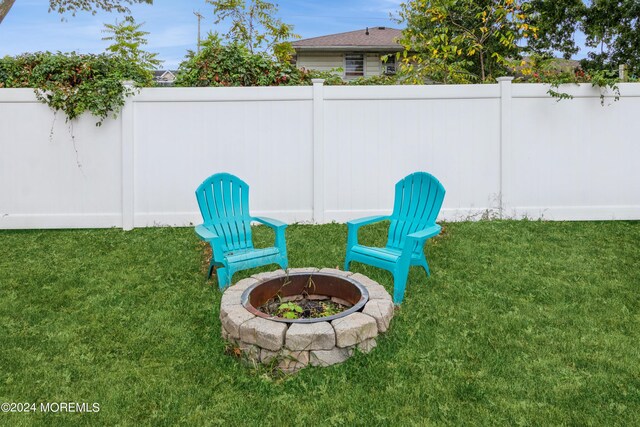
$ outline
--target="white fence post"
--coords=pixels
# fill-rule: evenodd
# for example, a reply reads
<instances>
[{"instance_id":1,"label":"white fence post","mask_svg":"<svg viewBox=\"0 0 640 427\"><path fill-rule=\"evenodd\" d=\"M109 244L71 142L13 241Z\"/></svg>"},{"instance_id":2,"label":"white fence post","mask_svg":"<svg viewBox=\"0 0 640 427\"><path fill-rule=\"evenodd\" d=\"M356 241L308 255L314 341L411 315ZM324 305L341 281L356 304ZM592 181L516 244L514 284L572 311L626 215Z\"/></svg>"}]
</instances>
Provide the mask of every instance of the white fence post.
<instances>
[{"instance_id":1,"label":"white fence post","mask_svg":"<svg viewBox=\"0 0 640 427\"><path fill-rule=\"evenodd\" d=\"M506 163L505 154L505 148L510 146L512 139L512 81L515 77L499 77L497 80L500 87L500 137L499 154L500 158L499 163L499 217L503 219L505 194L504 189L504 179Z\"/></svg>"},{"instance_id":2,"label":"white fence post","mask_svg":"<svg viewBox=\"0 0 640 427\"><path fill-rule=\"evenodd\" d=\"M128 96L120 113L122 128L122 136L121 140L122 146L122 226L123 230L132 230L134 227L134 115L133 100ZM125 81L123 84L127 90L133 90L134 81Z\"/></svg>"},{"instance_id":3,"label":"white fence post","mask_svg":"<svg viewBox=\"0 0 640 427\"><path fill-rule=\"evenodd\" d=\"M324 79L312 79L313 87L313 223L324 223L325 201L324 186L325 188L324 170L325 166L324 162L325 154L324 131L324 91L323 87Z\"/></svg>"}]
</instances>

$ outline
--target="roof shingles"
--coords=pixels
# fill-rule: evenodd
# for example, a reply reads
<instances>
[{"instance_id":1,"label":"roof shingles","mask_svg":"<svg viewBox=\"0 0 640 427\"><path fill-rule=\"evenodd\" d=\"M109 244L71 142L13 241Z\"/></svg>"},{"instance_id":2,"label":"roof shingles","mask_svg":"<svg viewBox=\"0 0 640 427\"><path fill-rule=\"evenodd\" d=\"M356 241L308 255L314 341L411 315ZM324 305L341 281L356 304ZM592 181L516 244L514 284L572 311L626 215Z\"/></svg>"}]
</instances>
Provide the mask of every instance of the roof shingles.
<instances>
[{"instance_id":1,"label":"roof shingles","mask_svg":"<svg viewBox=\"0 0 640 427\"><path fill-rule=\"evenodd\" d=\"M371 28L348 32L329 35L305 39L292 42L292 45L296 50L330 48L358 47L365 48L384 48L392 50L401 50L402 46L396 41L402 36L402 31L397 29L385 27L371 27Z\"/></svg>"}]
</instances>

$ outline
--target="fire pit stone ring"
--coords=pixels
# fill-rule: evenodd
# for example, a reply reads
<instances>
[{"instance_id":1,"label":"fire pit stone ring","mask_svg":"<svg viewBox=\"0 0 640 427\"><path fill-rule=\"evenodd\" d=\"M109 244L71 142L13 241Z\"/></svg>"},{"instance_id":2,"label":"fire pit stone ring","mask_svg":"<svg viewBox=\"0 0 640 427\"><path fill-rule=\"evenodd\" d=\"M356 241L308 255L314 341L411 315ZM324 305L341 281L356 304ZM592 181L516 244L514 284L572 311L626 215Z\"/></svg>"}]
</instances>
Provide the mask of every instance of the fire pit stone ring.
<instances>
[{"instance_id":1,"label":"fire pit stone ring","mask_svg":"<svg viewBox=\"0 0 640 427\"><path fill-rule=\"evenodd\" d=\"M327 268L295 268L257 274L245 279L226 289L221 300L220 314L222 338L228 342L236 355L241 355L250 363L274 364L285 373L294 372L307 366L328 366L343 362L353 355L355 350L367 353L377 346L376 339L380 333L386 332L394 313L392 298L383 286L361 274ZM324 318L290 320L269 316L256 308L276 292L294 294L310 277L314 281L314 291L332 297L347 301L352 307L342 313ZM290 286L283 288L282 283Z\"/></svg>"}]
</instances>

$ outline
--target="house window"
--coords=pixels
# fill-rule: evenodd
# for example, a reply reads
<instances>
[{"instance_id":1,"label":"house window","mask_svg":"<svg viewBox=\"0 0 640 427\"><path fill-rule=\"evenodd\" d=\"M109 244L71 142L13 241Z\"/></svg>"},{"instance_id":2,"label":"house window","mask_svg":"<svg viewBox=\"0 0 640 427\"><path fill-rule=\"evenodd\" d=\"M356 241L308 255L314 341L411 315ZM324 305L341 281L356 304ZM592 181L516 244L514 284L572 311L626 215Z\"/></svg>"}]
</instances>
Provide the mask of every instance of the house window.
<instances>
[{"instance_id":1,"label":"house window","mask_svg":"<svg viewBox=\"0 0 640 427\"><path fill-rule=\"evenodd\" d=\"M382 71L384 75L392 75L396 73L396 57L393 53L386 56L386 61L382 61Z\"/></svg>"},{"instance_id":2,"label":"house window","mask_svg":"<svg viewBox=\"0 0 640 427\"><path fill-rule=\"evenodd\" d=\"M349 78L354 77L360 77L364 76L364 54L345 54L345 77Z\"/></svg>"}]
</instances>

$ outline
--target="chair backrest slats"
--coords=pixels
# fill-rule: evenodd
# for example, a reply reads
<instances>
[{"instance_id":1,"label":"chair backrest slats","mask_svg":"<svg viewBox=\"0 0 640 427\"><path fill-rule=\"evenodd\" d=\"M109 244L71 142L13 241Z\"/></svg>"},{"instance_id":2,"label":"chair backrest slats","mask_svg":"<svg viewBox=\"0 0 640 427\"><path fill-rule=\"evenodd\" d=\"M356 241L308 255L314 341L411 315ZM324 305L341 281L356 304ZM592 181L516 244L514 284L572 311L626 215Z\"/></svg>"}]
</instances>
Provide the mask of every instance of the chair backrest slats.
<instances>
[{"instance_id":1,"label":"chair backrest slats","mask_svg":"<svg viewBox=\"0 0 640 427\"><path fill-rule=\"evenodd\" d=\"M253 247L252 240L252 235L250 223L249 200L249 187L240 187L240 211L242 218L246 218L246 220L242 222L244 228L244 232L245 240L247 243L246 247L250 248Z\"/></svg>"},{"instance_id":2,"label":"chair backrest slats","mask_svg":"<svg viewBox=\"0 0 640 427\"><path fill-rule=\"evenodd\" d=\"M443 202L445 191L440 182L433 176L425 172L417 172L406 177L398 182L395 187L395 195L394 208L391 218L387 246L400 249L403 247L407 235L434 224Z\"/></svg>"},{"instance_id":3,"label":"chair backrest slats","mask_svg":"<svg viewBox=\"0 0 640 427\"><path fill-rule=\"evenodd\" d=\"M209 177L195 190L199 206L205 225L213 227L217 234L224 238L224 245L223 250L228 251L253 248L250 224L249 205L249 186L237 177L226 173L219 173Z\"/></svg>"},{"instance_id":4,"label":"chair backrest slats","mask_svg":"<svg viewBox=\"0 0 640 427\"><path fill-rule=\"evenodd\" d=\"M223 201L225 206L226 222L227 227L228 227L233 248L242 248L244 242L241 243L239 230L237 224L238 217L234 211L234 205L232 201L232 196L234 184L230 178L226 177L222 182L222 186L221 188Z\"/></svg>"},{"instance_id":5,"label":"chair backrest slats","mask_svg":"<svg viewBox=\"0 0 640 427\"><path fill-rule=\"evenodd\" d=\"M214 223L218 223L222 230L222 234L225 240L225 245L230 249L234 247L232 239L231 240L230 230L226 221L227 215L226 210L224 205L224 201L223 197L222 190L224 175L222 175L219 180L212 182L215 207L216 207L216 217L213 219Z\"/></svg>"},{"instance_id":6,"label":"chair backrest slats","mask_svg":"<svg viewBox=\"0 0 640 427\"><path fill-rule=\"evenodd\" d=\"M231 190L232 192L231 198L233 206L233 210L235 218L235 226L237 233L239 242L246 242L246 238L245 223L242 215L241 202L241 193L242 191L240 186L233 186Z\"/></svg>"},{"instance_id":7,"label":"chair backrest slats","mask_svg":"<svg viewBox=\"0 0 640 427\"><path fill-rule=\"evenodd\" d=\"M213 226L217 234L221 236L225 236L221 224L213 219L219 217L216 204L214 197L214 182L205 182L200 186L196 192L197 198L205 225Z\"/></svg>"},{"instance_id":8,"label":"chair backrest slats","mask_svg":"<svg viewBox=\"0 0 640 427\"><path fill-rule=\"evenodd\" d=\"M433 184L431 181L421 180L420 186L414 186L414 189L419 188L419 195L417 200L414 218L417 218L411 224L408 231L408 235L423 228L425 224L424 218L425 212L429 203L429 198Z\"/></svg>"}]
</instances>

